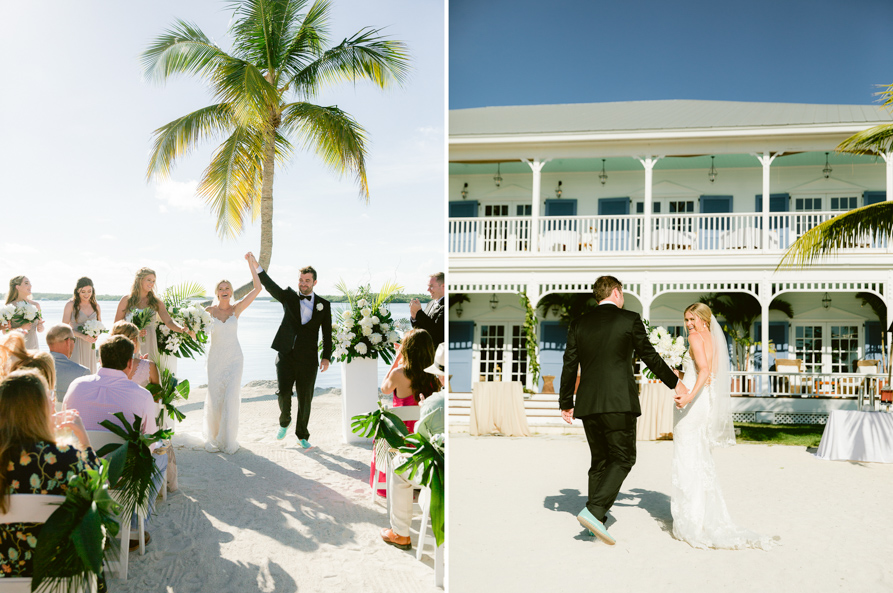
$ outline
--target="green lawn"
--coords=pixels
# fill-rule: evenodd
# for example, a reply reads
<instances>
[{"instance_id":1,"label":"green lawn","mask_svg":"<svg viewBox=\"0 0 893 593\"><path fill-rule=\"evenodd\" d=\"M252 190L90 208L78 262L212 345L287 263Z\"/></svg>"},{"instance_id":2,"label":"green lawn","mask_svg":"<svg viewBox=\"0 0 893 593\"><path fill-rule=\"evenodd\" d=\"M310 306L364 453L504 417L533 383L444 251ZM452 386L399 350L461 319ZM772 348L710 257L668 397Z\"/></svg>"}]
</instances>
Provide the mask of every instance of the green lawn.
<instances>
[{"instance_id":1,"label":"green lawn","mask_svg":"<svg viewBox=\"0 0 893 593\"><path fill-rule=\"evenodd\" d=\"M820 424L783 424L779 425L748 423L734 423L735 428L740 428L740 433L737 437L737 443L754 442L766 444L772 444L811 447L818 447L824 430L825 426Z\"/></svg>"}]
</instances>

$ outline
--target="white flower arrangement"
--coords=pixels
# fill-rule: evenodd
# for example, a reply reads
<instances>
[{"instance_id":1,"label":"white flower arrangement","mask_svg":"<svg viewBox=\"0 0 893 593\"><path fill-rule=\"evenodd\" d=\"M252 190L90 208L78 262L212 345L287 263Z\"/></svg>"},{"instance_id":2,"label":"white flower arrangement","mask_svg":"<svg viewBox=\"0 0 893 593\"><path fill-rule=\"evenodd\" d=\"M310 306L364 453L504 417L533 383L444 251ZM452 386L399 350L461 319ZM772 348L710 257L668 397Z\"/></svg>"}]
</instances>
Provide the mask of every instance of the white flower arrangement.
<instances>
[{"instance_id":1,"label":"white flower arrangement","mask_svg":"<svg viewBox=\"0 0 893 593\"><path fill-rule=\"evenodd\" d=\"M78 329L79 332L93 338L98 338L103 333L108 331L102 322L98 320L93 320L91 319L84 322ZM91 344L93 350L96 350L96 344L95 342Z\"/></svg>"},{"instance_id":2,"label":"white flower arrangement","mask_svg":"<svg viewBox=\"0 0 893 593\"><path fill-rule=\"evenodd\" d=\"M685 340L682 336L674 338L670 335L667 329L661 326L652 326L647 320L643 320L648 336L649 341L667 365L674 369L680 369L686 350ZM657 377L645 366L643 372L646 377L653 380Z\"/></svg>"},{"instance_id":3,"label":"white flower arrangement","mask_svg":"<svg viewBox=\"0 0 893 593\"><path fill-rule=\"evenodd\" d=\"M16 307L13 304L8 305L0 306L0 325L4 325L9 323L13 318L15 314Z\"/></svg>"},{"instance_id":4,"label":"white flower arrangement","mask_svg":"<svg viewBox=\"0 0 893 593\"><path fill-rule=\"evenodd\" d=\"M393 329L397 323L385 305L402 287L389 282L384 285L378 294L371 293L369 287L361 287L356 290L349 290L342 280L336 287L348 298L349 308L340 314L341 321L333 326L333 336L334 348L332 356L334 362L343 361L349 362L355 358L382 358L388 365L392 362L395 351L395 344L399 339L399 335Z\"/></svg>"},{"instance_id":5,"label":"white flower arrangement","mask_svg":"<svg viewBox=\"0 0 893 593\"><path fill-rule=\"evenodd\" d=\"M192 299L203 297L205 293L204 288L194 283L185 283L180 285L166 289L162 295L162 299L174 323L195 334L194 338L187 333L178 333L171 330L163 323L159 323L156 327L156 335L159 354L184 358L195 358L195 354L204 354L208 338L213 322L213 317L200 304L192 302Z\"/></svg>"},{"instance_id":6,"label":"white flower arrangement","mask_svg":"<svg viewBox=\"0 0 893 593\"><path fill-rule=\"evenodd\" d=\"M21 301L15 305L11 321L20 326L29 323L33 323L42 319L42 315L40 311L36 306L31 304L26 301Z\"/></svg>"}]
</instances>

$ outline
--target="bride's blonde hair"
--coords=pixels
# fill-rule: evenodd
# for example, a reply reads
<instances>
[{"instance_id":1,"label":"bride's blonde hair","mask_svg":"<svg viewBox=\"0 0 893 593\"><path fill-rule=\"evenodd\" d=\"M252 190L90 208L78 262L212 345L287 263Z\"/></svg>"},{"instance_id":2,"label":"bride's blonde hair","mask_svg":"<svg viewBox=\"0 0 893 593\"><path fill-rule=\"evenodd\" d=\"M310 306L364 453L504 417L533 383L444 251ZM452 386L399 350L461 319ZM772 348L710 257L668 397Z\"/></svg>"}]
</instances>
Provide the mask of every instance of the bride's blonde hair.
<instances>
[{"instance_id":1,"label":"bride's blonde hair","mask_svg":"<svg viewBox=\"0 0 893 593\"><path fill-rule=\"evenodd\" d=\"M711 319L713 315L711 309L706 304L698 302L691 305L685 309L684 314L691 313L698 318L702 320L709 330L710 327Z\"/></svg>"}]
</instances>

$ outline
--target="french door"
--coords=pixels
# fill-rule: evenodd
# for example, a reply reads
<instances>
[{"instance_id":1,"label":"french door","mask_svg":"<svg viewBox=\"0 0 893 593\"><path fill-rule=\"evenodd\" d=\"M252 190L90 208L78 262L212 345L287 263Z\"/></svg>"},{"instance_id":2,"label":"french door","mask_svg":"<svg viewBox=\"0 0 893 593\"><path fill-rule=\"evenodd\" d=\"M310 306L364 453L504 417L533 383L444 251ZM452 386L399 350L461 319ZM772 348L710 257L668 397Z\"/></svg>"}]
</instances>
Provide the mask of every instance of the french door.
<instances>
[{"instance_id":1,"label":"french door","mask_svg":"<svg viewBox=\"0 0 893 593\"><path fill-rule=\"evenodd\" d=\"M806 373L852 373L854 362L861 358L861 347L860 326L841 323L798 324L794 326L794 336L793 351L794 357L804 360Z\"/></svg>"},{"instance_id":2,"label":"french door","mask_svg":"<svg viewBox=\"0 0 893 593\"><path fill-rule=\"evenodd\" d=\"M479 344L480 361L479 376L480 381L517 381L525 383L527 371L527 344L526 335L521 325L507 324L493 324L491 325L482 325Z\"/></svg>"}]
</instances>

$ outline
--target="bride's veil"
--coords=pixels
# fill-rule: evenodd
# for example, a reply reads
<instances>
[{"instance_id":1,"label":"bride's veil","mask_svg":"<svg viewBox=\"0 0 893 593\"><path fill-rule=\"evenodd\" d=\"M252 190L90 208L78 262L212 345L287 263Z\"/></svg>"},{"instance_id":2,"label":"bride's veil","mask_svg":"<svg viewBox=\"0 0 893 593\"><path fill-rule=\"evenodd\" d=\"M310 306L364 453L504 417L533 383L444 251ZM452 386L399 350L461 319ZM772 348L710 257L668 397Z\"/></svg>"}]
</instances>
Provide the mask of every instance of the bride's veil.
<instances>
[{"instance_id":1,"label":"bride's veil","mask_svg":"<svg viewBox=\"0 0 893 593\"><path fill-rule=\"evenodd\" d=\"M730 389L730 363L728 346L723 333L715 316L711 315L710 330L713 342L714 358L713 380L712 382L714 399L708 422L707 433L709 442L714 446L725 447L736 444L732 419Z\"/></svg>"}]
</instances>

